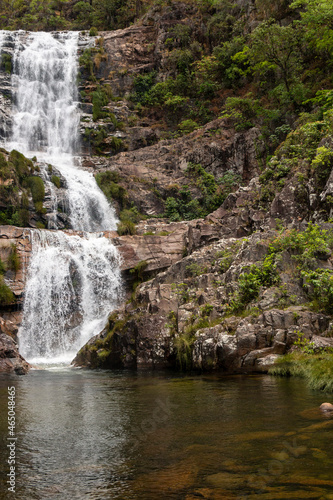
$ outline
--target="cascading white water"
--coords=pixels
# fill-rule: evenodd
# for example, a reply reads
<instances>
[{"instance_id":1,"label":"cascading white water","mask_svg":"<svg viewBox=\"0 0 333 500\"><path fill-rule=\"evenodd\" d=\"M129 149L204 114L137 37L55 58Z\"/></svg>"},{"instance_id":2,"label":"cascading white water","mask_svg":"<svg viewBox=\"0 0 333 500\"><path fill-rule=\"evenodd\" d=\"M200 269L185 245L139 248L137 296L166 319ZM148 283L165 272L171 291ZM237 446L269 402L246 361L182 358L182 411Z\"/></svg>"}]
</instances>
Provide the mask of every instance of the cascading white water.
<instances>
[{"instance_id":1,"label":"cascading white water","mask_svg":"<svg viewBox=\"0 0 333 500\"><path fill-rule=\"evenodd\" d=\"M73 162L73 155L77 151L79 115L77 104L77 92L76 81L78 72L77 55L78 33L74 32L50 34L52 33L37 32L26 35L22 33L17 36L13 62L14 69L12 83L15 97L13 133L7 149L16 149L28 156L36 155L38 159L54 165L66 179L68 204L73 229L85 231L97 231L115 229L117 220L114 211L97 185L92 173L76 168L75 163L79 163L79 157Z\"/></svg>"},{"instance_id":2,"label":"cascading white water","mask_svg":"<svg viewBox=\"0 0 333 500\"><path fill-rule=\"evenodd\" d=\"M101 330L110 312L117 304L121 295L121 284L118 253L113 245L99 234L87 233L115 229L117 220L113 209L109 204L91 174L76 167L73 157L77 147L79 115L76 99L77 55L78 33L30 33L17 32L12 83L15 101L13 113L14 126L11 140L7 148L16 149L30 157L36 155L38 159L55 166L66 180L71 223L73 229L87 232L82 237L65 234L59 231L32 230L32 252L26 287L23 320L19 335L20 351L27 360L37 363L69 362L81 346L92 336Z\"/></svg>"},{"instance_id":3,"label":"cascading white water","mask_svg":"<svg viewBox=\"0 0 333 500\"><path fill-rule=\"evenodd\" d=\"M104 327L111 305L116 304L120 294L120 277L119 256L114 246L105 238L87 234L83 237L67 235L61 232L41 231L34 231L33 236L34 253L31 261L25 295L25 306L20 345L20 353L32 363L51 362L70 362L80 347Z\"/></svg>"}]
</instances>

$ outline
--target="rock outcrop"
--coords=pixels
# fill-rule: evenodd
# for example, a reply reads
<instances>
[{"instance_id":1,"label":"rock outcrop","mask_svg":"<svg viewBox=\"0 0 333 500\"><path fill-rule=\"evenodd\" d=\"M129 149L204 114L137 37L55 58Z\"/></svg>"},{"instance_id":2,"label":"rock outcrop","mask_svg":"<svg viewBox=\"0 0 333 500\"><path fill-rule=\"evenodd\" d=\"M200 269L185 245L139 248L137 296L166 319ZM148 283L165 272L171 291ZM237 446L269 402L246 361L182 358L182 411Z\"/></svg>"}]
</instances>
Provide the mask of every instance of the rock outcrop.
<instances>
[{"instance_id":1,"label":"rock outcrop","mask_svg":"<svg viewBox=\"0 0 333 500\"><path fill-rule=\"evenodd\" d=\"M260 131L255 128L243 133L237 133L227 125L226 120L215 120L199 130L178 139L161 141L157 144L133 151L123 152L109 159L98 157L84 157L83 166L90 169L94 172L104 172L110 170L119 174L120 178L119 184L127 191L129 203L133 202L142 215L155 216L164 212L164 201L168 196L172 196L184 186L189 184L194 196L198 195L198 190L186 171L189 164L199 164L218 181L227 173L232 174L245 185L259 173L258 156L264 152L264 145L260 138ZM132 128L126 132L130 138Z\"/></svg>"},{"instance_id":2,"label":"rock outcrop","mask_svg":"<svg viewBox=\"0 0 333 500\"><path fill-rule=\"evenodd\" d=\"M13 372L19 375L25 374L30 370L30 366L23 358L19 353L17 345L11 337L6 334L2 333L0 335L0 372L10 373Z\"/></svg>"},{"instance_id":3,"label":"rock outcrop","mask_svg":"<svg viewBox=\"0 0 333 500\"><path fill-rule=\"evenodd\" d=\"M149 281L140 285L136 290L134 298L121 309L112 314L106 329L88 343L78 354L73 363L77 366L87 366L155 368L178 366L185 363L198 370L216 370L240 372L266 372L279 357L291 349L301 335L316 349L333 347L333 339L328 336L331 329L330 316L321 313L309 311L306 306L308 297L302 284L290 276L295 267L292 255L285 252L282 260L278 260L277 269L280 277L273 286L261 290L244 319L241 315L232 315L232 305L237 299L239 291L239 277L249 266L259 266L267 253L269 245L278 235L277 231L270 230L263 232L257 232L246 238L217 238L215 242L197 248ZM317 261L318 266L327 265L327 261Z\"/></svg>"}]
</instances>

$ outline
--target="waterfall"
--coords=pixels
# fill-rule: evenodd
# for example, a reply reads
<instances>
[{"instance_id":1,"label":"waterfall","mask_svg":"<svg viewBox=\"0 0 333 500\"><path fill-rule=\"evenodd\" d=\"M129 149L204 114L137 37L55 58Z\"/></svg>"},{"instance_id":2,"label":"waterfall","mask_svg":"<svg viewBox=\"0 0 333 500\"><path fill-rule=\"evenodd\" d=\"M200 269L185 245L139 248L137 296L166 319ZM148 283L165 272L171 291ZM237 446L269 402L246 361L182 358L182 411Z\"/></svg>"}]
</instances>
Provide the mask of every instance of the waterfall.
<instances>
[{"instance_id":1,"label":"waterfall","mask_svg":"<svg viewBox=\"0 0 333 500\"><path fill-rule=\"evenodd\" d=\"M13 131L11 140L7 147L11 149L16 149L28 156L36 156L40 160L55 166L66 179L67 187L67 204L69 208L72 229L86 231L96 231L116 229L116 217L114 211L97 185L91 173L78 168L74 165L81 162L79 158L73 159L79 143L78 136L79 115L77 103L77 88L76 83L78 71L77 58L78 32L58 33L53 34L41 32L27 34L19 32L14 53L12 83L15 98Z\"/></svg>"},{"instance_id":2,"label":"waterfall","mask_svg":"<svg viewBox=\"0 0 333 500\"><path fill-rule=\"evenodd\" d=\"M78 131L79 117L76 82L78 70L77 60L78 42L78 33L36 33L16 32L16 38L13 62L12 87L14 96L12 136L6 149L16 149L29 157L36 156L42 163L54 165L67 182L67 200L72 228L84 232L82 237L57 231L31 230L32 251L26 286L22 323L19 335L20 352L29 362L40 363L69 362L80 347L103 327L110 312L116 306L121 294L121 283L118 253L113 245L98 232L115 229L117 220L114 211L97 185L92 174L79 168L81 159L74 156L78 149Z\"/></svg>"},{"instance_id":3,"label":"waterfall","mask_svg":"<svg viewBox=\"0 0 333 500\"><path fill-rule=\"evenodd\" d=\"M20 353L32 363L40 362L70 362L80 347L103 328L112 305L117 303L120 291L120 273L118 253L106 238L86 233L83 237L67 235L63 232L37 231L32 232L34 250L29 271L29 278L26 286L24 315L20 343Z\"/></svg>"}]
</instances>

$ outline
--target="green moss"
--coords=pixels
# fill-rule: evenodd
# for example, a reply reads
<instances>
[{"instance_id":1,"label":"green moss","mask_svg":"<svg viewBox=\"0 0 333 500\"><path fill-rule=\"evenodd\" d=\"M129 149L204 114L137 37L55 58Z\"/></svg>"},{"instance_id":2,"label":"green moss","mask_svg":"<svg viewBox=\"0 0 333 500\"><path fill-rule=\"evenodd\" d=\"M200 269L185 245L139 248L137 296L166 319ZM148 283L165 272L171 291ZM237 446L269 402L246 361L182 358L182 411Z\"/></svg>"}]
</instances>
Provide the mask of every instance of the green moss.
<instances>
[{"instance_id":1,"label":"green moss","mask_svg":"<svg viewBox=\"0 0 333 500\"><path fill-rule=\"evenodd\" d=\"M43 208L43 202L45 195L45 188L43 180L40 177L36 176L30 176L25 180L24 184L28 187L30 188L31 193L36 211L40 213L43 213L44 209Z\"/></svg>"},{"instance_id":2,"label":"green moss","mask_svg":"<svg viewBox=\"0 0 333 500\"><path fill-rule=\"evenodd\" d=\"M120 177L118 173L113 171L105 171L107 172L98 173L95 177L96 181L98 185L105 195L110 201L115 200L119 203L121 208L125 207L127 202L128 196L127 190L119 184Z\"/></svg>"},{"instance_id":3,"label":"green moss","mask_svg":"<svg viewBox=\"0 0 333 500\"><path fill-rule=\"evenodd\" d=\"M13 149L9 156L9 161L13 164L19 179L21 181L26 177L30 175L33 172L34 168L33 162L25 157L23 154Z\"/></svg>"},{"instance_id":4,"label":"green moss","mask_svg":"<svg viewBox=\"0 0 333 500\"><path fill-rule=\"evenodd\" d=\"M59 177L55 175L52 175L51 180L54 185L59 189L61 186L61 182Z\"/></svg>"},{"instance_id":5,"label":"green moss","mask_svg":"<svg viewBox=\"0 0 333 500\"><path fill-rule=\"evenodd\" d=\"M101 364L104 364L109 356L110 356L111 352L110 350L106 349L102 349L97 351L98 362Z\"/></svg>"}]
</instances>

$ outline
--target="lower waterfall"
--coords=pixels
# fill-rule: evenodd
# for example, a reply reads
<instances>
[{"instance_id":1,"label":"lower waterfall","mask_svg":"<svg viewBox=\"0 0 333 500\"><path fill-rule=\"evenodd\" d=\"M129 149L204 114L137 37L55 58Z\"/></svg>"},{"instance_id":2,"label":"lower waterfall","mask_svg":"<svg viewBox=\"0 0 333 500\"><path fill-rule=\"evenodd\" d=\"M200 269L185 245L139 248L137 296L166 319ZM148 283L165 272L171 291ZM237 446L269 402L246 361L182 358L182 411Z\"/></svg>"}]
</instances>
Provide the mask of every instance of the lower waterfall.
<instances>
[{"instance_id":1,"label":"lower waterfall","mask_svg":"<svg viewBox=\"0 0 333 500\"><path fill-rule=\"evenodd\" d=\"M120 259L116 247L100 232L116 228L117 219L114 211L97 185L92 174L79 168L81 158L76 154L79 148L78 125L80 121L76 81L78 72L78 32L50 33L30 33L19 31L15 32L1 32L0 41L4 46L8 36L8 46L14 45L11 83L13 96L13 120L12 133L5 145L8 150L15 149L30 157L36 156L46 166L41 168L41 177L45 176L45 168L50 164L58 170L66 181L67 204L72 230L83 232L78 235L55 230L31 229L32 252L27 276L23 309L23 319L19 334L19 351L31 364L47 364L70 363L78 350L104 327L109 314L119 302L121 295ZM57 210L56 191L49 185L52 206ZM56 217L50 217L50 228L57 229Z\"/></svg>"},{"instance_id":2,"label":"lower waterfall","mask_svg":"<svg viewBox=\"0 0 333 500\"><path fill-rule=\"evenodd\" d=\"M24 314L21 330L20 349L21 354L32 363L70 363L79 348L104 327L112 304L116 304L121 292L121 280L118 254L115 248L106 238L93 234L86 233L83 237L57 232L34 230L32 234L32 243L33 251L30 264L25 295Z\"/></svg>"}]
</instances>

